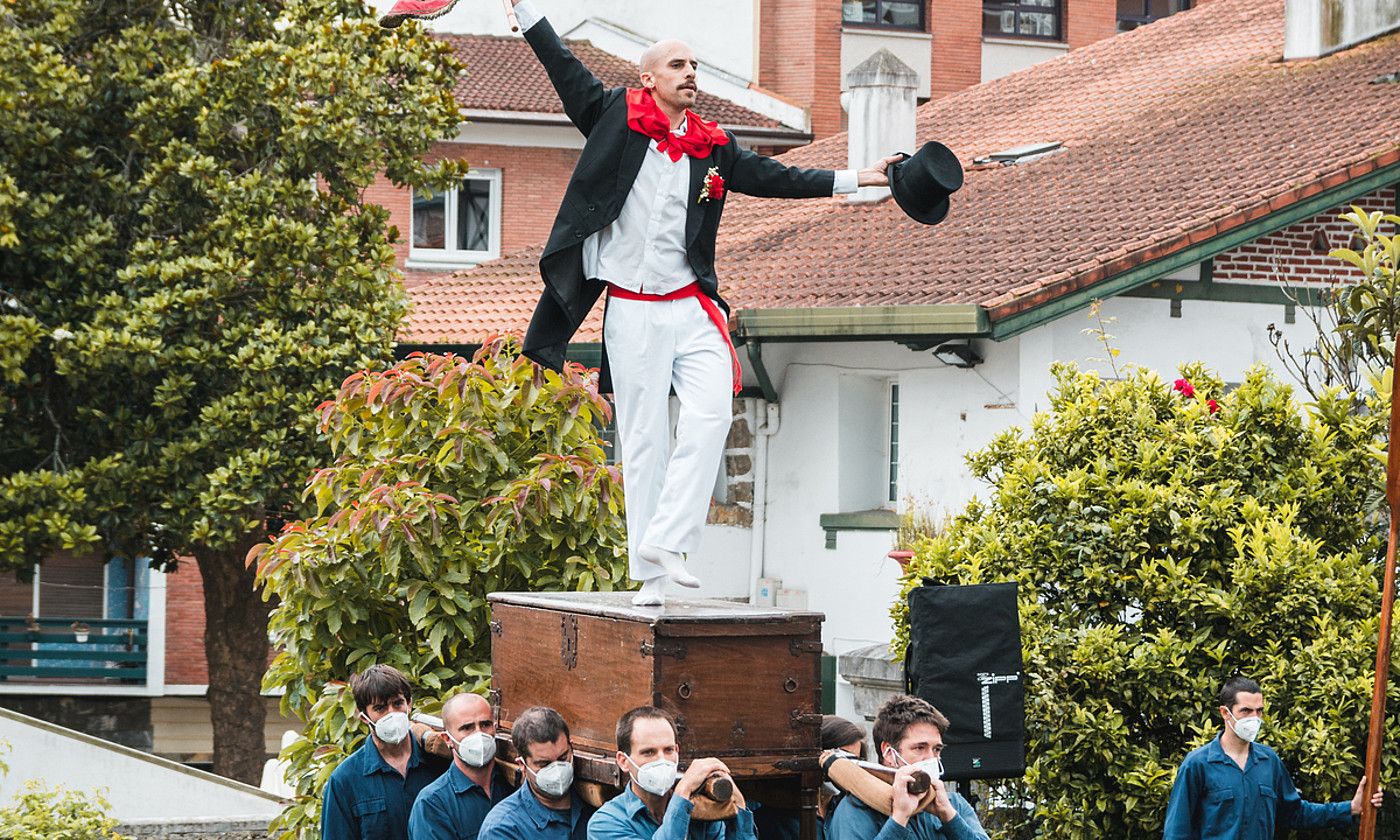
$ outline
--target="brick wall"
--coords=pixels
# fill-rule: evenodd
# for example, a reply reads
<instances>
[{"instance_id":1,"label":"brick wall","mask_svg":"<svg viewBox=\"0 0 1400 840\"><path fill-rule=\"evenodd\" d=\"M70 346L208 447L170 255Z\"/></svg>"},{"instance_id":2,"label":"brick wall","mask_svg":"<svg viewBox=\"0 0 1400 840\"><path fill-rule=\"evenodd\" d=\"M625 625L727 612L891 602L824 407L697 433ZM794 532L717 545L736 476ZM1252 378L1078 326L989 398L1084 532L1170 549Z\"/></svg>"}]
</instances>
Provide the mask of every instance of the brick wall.
<instances>
[{"instance_id":1,"label":"brick wall","mask_svg":"<svg viewBox=\"0 0 1400 840\"><path fill-rule=\"evenodd\" d=\"M1252 241L1215 258L1212 277L1215 282L1227 283L1300 283L1307 282L1336 283L1355 273L1352 267L1328 256L1330 249L1350 246L1354 229L1351 224L1340 220L1339 216L1350 209L1349 205L1329 210L1286 228ZM1367 211L1396 212L1395 187L1389 187L1367 195L1353 203Z\"/></svg>"},{"instance_id":2,"label":"brick wall","mask_svg":"<svg viewBox=\"0 0 1400 840\"><path fill-rule=\"evenodd\" d=\"M541 243L546 239L579 153L575 150L450 143L436 144L428 160L465 159L476 168L501 170L502 207L501 242L503 254ZM411 191L394 186L381 175L367 191L365 200L386 207L399 234L395 249L401 267L408 257L411 225Z\"/></svg>"},{"instance_id":3,"label":"brick wall","mask_svg":"<svg viewBox=\"0 0 1400 840\"><path fill-rule=\"evenodd\" d=\"M188 558L181 561L177 571L166 575L166 670L165 681L167 685L208 685L208 668L204 648L204 607L202 579L196 563Z\"/></svg>"},{"instance_id":4,"label":"brick wall","mask_svg":"<svg viewBox=\"0 0 1400 840\"><path fill-rule=\"evenodd\" d=\"M1065 18L1063 22L1067 44L1072 49L1084 46L1117 34L1116 8L1116 0L1064 0L1065 8Z\"/></svg>"},{"instance_id":5,"label":"brick wall","mask_svg":"<svg viewBox=\"0 0 1400 840\"><path fill-rule=\"evenodd\" d=\"M982 29L982 0L930 0L927 15L933 40L932 45L930 75L930 97L935 99L980 83L981 77Z\"/></svg>"},{"instance_id":6,"label":"brick wall","mask_svg":"<svg viewBox=\"0 0 1400 840\"><path fill-rule=\"evenodd\" d=\"M809 109L814 139L821 139L843 131L844 115L840 104L841 6L834 0L762 0L760 8L760 39L759 84Z\"/></svg>"}]
</instances>

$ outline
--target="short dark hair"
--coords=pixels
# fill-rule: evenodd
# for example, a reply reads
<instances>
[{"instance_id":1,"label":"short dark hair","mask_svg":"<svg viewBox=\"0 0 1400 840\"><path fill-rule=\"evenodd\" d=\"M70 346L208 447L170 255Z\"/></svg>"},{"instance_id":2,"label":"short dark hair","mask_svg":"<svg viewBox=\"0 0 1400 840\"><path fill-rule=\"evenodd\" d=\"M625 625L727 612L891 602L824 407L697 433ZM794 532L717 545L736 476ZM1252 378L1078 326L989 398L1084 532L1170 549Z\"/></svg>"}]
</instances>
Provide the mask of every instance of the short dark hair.
<instances>
[{"instance_id":1,"label":"short dark hair","mask_svg":"<svg viewBox=\"0 0 1400 840\"><path fill-rule=\"evenodd\" d=\"M636 721L640 719L658 719L666 721L672 728L673 733L677 732L675 719L671 714L660 708L652 706L641 706L632 709L625 713L618 721L615 736L617 748L620 752L630 754L634 726Z\"/></svg>"},{"instance_id":2,"label":"short dark hair","mask_svg":"<svg viewBox=\"0 0 1400 840\"><path fill-rule=\"evenodd\" d=\"M823 715L820 731L820 746L822 750L833 749L846 746L852 743L861 742L862 753L864 748L865 731L858 725L844 718L834 715Z\"/></svg>"},{"instance_id":3,"label":"short dark hair","mask_svg":"<svg viewBox=\"0 0 1400 840\"><path fill-rule=\"evenodd\" d=\"M1237 675L1226 681L1220 690L1219 697L1220 705L1230 710L1236 705L1237 697L1240 693L1253 693L1262 694L1262 689L1258 682L1246 677Z\"/></svg>"},{"instance_id":4,"label":"short dark hair","mask_svg":"<svg viewBox=\"0 0 1400 840\"><path fill-rule=\"evenodd\" d=\"M522 711L511 726L511 740L517 755L527 760L531 757L529 748L531 744L554 743L562 734L566 739L570 739L570 732L567 724L561 715L553 709L545 706L535 706Z\"/></svg>"},{"instance_id":5,"label":"short dark hair","mask_svg":"<svg viewBox=\"0 0 1400 840\"><path fill-rule=\"evenodd\" d=\"M928 701L909 695L895 695L885 702L877 714L873 728L873 735L877 750L883 742L896 746L902 741L909 727L919 723L928 723L936 727L941 734L946 734L950 721Z\"/></svg>"},{"instance_id":6,"label":"short dark hair","mask_svg":"<svg viewBox=\"0 0 1400 840\"><path fill-rule=\"evenodd\" d=\"M351 677L350 686L357 708L360 712L377 703L388 702L401 695L408 701L412 701L412 691L410 683L400 671L388 665L374 665Z\"/></svg>"}]
</instances>

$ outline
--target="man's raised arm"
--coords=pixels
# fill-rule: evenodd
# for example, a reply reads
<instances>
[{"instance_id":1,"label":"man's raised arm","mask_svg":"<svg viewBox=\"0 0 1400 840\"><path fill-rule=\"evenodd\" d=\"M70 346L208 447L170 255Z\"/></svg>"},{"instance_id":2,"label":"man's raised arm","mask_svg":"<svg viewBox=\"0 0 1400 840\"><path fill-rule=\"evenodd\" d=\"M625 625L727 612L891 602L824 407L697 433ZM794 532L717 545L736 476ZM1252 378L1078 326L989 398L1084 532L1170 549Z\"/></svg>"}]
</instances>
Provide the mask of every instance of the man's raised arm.
<instances>
[{"instance_id":1,"label":"man's raised arm","mask_svg":"<svg viewBox=\"0 0 1400 840\"><path fill-rule=\"evenodd\" d=\"M569 118L585 136L589 135L600 114L607 95L605 87L565 45L549 23L530 0L513 0L513 7L524 35L540 62L544 66Z\"/></svg>"}]
</instances>

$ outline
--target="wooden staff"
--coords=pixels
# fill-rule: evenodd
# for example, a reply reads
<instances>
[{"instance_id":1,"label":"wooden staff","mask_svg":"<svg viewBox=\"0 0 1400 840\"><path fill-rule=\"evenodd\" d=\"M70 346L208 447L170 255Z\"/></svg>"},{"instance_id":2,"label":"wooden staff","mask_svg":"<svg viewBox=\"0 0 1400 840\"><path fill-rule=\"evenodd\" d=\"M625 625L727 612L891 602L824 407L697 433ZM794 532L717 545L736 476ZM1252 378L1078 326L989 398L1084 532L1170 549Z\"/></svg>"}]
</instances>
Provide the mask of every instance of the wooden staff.
<instances>
[{"instance_id":1,"label":"wooden staff","mask_svg":"<svg viewBox=\"0 0 1400 840\"><path fill-rule=\"evenodd\" d=\"M512 33L518 33L520 29L519 23L516 15L514 11L512 0L502 0L510 29Z\"/></svg>"},{"instance_id":2,"label":"wooden staff","mask_svg":"<svg viewBox=\"0 0 1400 840\"><path fill-rule=\"evenodd\" d=\"M1374 683L1365 767L1366 778L1359 827L1359 840L1374 840L1377 813L1371 801L1380 784L1381 750L1383 744L1387 685L1391 661L1391 626L1395 586L1397 538L1400 534L1400 413L1397 409L1397 398L1400 394L1400 337L1397 338L1392 364L1393 370L1386 484L1386 496L1389 509L1389 525Z\"/></svg>"}]
</instances>

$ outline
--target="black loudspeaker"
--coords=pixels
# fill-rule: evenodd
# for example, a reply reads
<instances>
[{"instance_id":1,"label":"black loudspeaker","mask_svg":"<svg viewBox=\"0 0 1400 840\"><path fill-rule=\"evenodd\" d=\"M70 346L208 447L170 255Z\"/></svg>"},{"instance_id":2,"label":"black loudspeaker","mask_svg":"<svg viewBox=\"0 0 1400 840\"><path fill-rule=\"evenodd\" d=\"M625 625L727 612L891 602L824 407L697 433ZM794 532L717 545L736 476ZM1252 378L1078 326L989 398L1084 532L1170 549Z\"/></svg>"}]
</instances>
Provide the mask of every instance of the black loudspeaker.
<instances>
[{"instance_id":1,"label":"black loudspeaker","mask_svg":"<svg viewBox=\"0 0 1400 840\"><path fill-rule=\"evenodd\" d=\"M932 703L951 720L942 757L946 778L955 781L1020 777L1025 771L1025 721L1024 678L1016 584L944 585L927 580L909 594L910 645L906 657L906 680L910 693Z\"/></svg>"}]
</instances>

